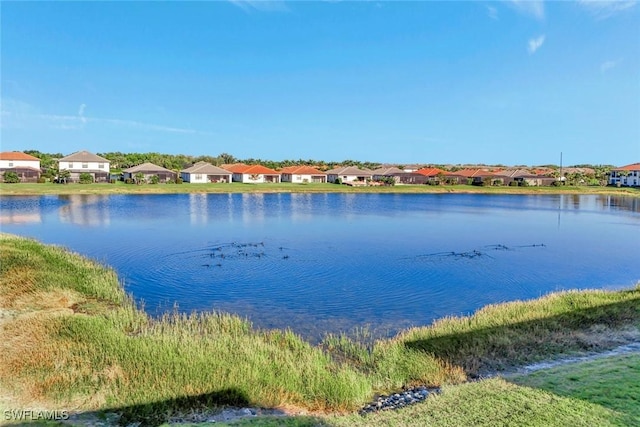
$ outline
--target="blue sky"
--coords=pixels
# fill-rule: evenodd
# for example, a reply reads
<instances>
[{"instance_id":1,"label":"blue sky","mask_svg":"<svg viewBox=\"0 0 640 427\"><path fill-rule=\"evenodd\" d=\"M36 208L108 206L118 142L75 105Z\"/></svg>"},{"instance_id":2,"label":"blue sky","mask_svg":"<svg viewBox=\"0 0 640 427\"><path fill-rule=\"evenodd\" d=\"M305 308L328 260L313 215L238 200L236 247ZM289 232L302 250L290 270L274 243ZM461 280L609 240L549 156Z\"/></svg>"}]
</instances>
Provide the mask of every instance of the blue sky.
<instances>
[{"instance_id":1,"label":"blue sky","mask_svg":"<svg viewBox=\"0 0 640 427\"><path fill-rule=\"evenodd\" d=\"M635 1L599 2L588 1L566 2L518 1L482 2L378 2L374 1L262 2L240 0L211 2L1 2L1 141L2 151L30 149L67 154L78 150L199 154L217 155L226 152L239 158L345 160L405 163L470 163L539 165L558 162L562 150L566 165L585 163L622 165L640 161L640 5Z\"/></svg>"}]
</instances>

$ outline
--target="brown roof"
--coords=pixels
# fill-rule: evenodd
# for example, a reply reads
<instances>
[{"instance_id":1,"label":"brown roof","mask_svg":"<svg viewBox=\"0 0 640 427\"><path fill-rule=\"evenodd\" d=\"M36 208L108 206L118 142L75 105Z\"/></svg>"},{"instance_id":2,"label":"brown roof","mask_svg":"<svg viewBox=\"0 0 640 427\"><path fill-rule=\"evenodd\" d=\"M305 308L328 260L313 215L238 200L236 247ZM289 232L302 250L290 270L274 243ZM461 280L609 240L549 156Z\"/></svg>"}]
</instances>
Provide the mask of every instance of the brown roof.
<instances>
[{"instance_id":1,"label":"brown roof","mask_svg":"<svg viewBox=\"0 0 640 427\"><path fill-rule=\"evenodd\" d=\"M624 171L622 170L631 171L636 171L640 170L640 163L635 163L633 164L627 165L622 167L613 169L615 171Z\"/></svg>"},{"instance_id":2,"label":"brown roof","mask_svg":"<svg viewBox=\"0 0 640 427\"><path fill-rule=\"evenodd\" d=\"M13 151L15 152L1 152L0 155L0 160L16 160L37 161L41 161L38 158L22 152L17 152Z\"/></svg>"},{"instance_id":3,"label":"brown roof","mask_svg":"<svg viewBox=\"0 0 640 427\"><path fill-rule=\"evenodd\" d=\"M209 163L201 161L196 163L190 167L181 171L187 173L194 173L214 175L229 175L232 173L225 169L212 165Z\"/></svg>"},{"instance_id":4,"label":"brown roof","mask_svg":"<svg viewBox=\"0 0 640 427\"><path fill-rule=\"evenodd\" d=\"M71 162L109 162L109 160L94 154L87 151L80 151L62 158L58 161Z\"/></svg>"},{"instance_id":5,"label":"brown roof","mask_svg":"<svg viewBox=\"0 0 640 427\"><path fill-rule=\"evenodd\" d=\"M448 173L438 168L422 168L414 172L425 176L431 177L432 176L436 176L440 174L446 174Z\"/></svg>"},{"instance_id":6,"label":"brown roof","mask_svg":"<svg viewBox=\"0 0 640 427\"><path fill-rule=\"evenodd\" d=\"M350 166L348 167L342 167L333 169L326 172L328 174L343 175L364 176L368 175L372 175L372 171L364 169L360 169L354 166Z\"/></svg>"},{"instance_id":7,"label":"brown roof","mask_svg":"<svg viewBox=\"0 0 640 427\"><path fill-rule=\"evenodd\" d=\"M477 177L486 176L491 176L495 175L494 173L481 169L465 169L454 172L456 176L457 175L463 176L469 178L479 176Z\"/></svg>"},{"instance_id":8,"label":"brown roof","mask_svg":"<svg viewBox=\"0 0 640 427\"><path fill-rule=\"evenodd\" d=\"M174 173L170 170L152 163L147 162L124 170L122 171L128 173L147 172L169 172Z\"/></svg>"},{"instance_id":9,"label":"brown roof","mask_svg":"<svg viewBox=\"0 0 640 427\"><path fill-rule=\"evenodd\" d=\"M326 175L326 173L322 172L317 169L310 166L306 166L292 166L286 167L281 169L280 173L290 174L309 175Z\"/></svg>"},{"instance_id":10,"label":"brown roof","mask_svg":"<svg viewBox=\"0 0 640 427\"><path fill-rule=\"evenodd\" d=\"M391 175L395 174L406 173L404 170L397 168L399 167L392 166L394 167L382 167L372 171L372 174L377 175Z\"/></svg>"}]
</instances>

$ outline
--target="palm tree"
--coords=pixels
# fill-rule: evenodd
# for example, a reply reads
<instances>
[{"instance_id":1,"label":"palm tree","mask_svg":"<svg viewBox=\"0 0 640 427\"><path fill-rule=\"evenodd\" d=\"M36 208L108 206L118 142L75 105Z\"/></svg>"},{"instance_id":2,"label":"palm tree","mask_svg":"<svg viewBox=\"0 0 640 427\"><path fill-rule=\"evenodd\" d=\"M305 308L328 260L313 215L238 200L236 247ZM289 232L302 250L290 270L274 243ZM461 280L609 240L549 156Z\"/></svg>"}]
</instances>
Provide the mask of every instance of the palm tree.
<instances>
[{"instance_id":1,"label":"palm tree","mask_svg":"<svg viewBox=\"0 0 640 427\"><path fill-rule=\"evenodd\" d=\"M71 176L71 172L67 169L63 169L58 171L58 182L62 182L65 184L67 184Z\"/></svg>"}]
</instances>

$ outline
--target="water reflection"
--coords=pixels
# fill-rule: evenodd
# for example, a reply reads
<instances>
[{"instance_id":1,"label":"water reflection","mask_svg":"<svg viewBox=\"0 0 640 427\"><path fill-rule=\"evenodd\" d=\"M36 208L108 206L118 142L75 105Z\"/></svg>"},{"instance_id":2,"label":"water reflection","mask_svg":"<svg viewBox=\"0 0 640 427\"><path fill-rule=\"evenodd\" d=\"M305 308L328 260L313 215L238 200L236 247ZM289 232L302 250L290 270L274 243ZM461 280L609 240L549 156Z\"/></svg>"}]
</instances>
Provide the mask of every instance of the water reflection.
<instances>
[{"instance_id":1,"label":"water reflection","mask_svg":"<svg viewBox=\"0 0 640 427\"><path fill-rule=\"evenodd\" d=\"M90 226L94 227L101 226L107 226L110 224L109 205L109 195L60 195L59 198L66 203L59 208L59 218L61 223L69 223L84 226Z\"/></svg>"},{"instance_id":2,"label":"water reflection","mask_svg":"<svg viewBox=\"0 0 640 427\"><path fill-rule=\"evenodd\" d=\"M189 196L189 216L191 225L200 224L206 224L208 221L209 212L208 214L208 195L199 193L190 193Z\"/></svg>"},{"instance_id":3,"label":"water reflection","mask_svg":"<svg viewBox=\"0 0 640 427\"><path fill-rule=\"evenodd\" d=\"M15 209L5 208L4 203L0 212L0 224L13 224L36 223L42 222L41 206L39 197L34 197L30 198L24 198L22 209L18 210ZM8 199L4 198L1 200L4 201Z\"/></svg>"}]
</instances>

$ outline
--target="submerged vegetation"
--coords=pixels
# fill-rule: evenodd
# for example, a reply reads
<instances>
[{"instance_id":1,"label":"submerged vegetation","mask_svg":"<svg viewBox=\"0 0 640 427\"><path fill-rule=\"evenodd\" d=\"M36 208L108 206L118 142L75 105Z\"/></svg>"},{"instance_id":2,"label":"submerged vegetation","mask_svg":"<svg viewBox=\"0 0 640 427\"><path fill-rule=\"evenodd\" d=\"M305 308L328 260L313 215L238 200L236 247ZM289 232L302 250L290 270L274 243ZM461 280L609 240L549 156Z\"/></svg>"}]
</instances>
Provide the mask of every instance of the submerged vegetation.
<instances>
[{"instance_id":1,"label":"submerged vegetation","mask_svg":"<svg viewBox=\"0 0 640 427\"><path fill-rule=\"evenodd\" d=\"M121 413L124 421L142 420L148 424L159 424L173 412L222 405L244 405L340 412L357 410L377 393L384 393L415 385L443 386L462 383L485 372L499 370L562 353L609 348L637 335L640 324L640 287L618 291L588 291L553 294L536 300L488 306L469 317L445 318L428 327L412 328L391 339L371 341L364 332L361 339L329 334L321 345L313 346L289 330L255 330L249 322L233 315L218 313L168 314L155 320L139 309L124 291L114 271L58 247L43 245L33 240L2 234L0 240L0 389L5 390L16 405L83 410L109 410ZM471 384L435 400L434 406L460 393L473 393L475 385ZM514 387L496 380L491 386L502 391Z\"/></svg>"}]
</instances>

